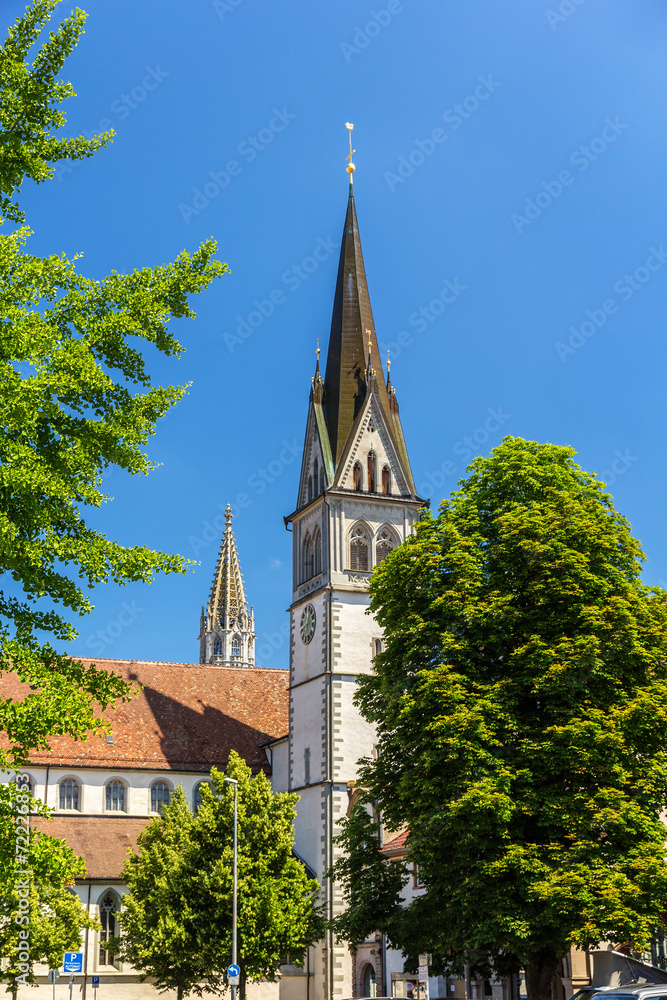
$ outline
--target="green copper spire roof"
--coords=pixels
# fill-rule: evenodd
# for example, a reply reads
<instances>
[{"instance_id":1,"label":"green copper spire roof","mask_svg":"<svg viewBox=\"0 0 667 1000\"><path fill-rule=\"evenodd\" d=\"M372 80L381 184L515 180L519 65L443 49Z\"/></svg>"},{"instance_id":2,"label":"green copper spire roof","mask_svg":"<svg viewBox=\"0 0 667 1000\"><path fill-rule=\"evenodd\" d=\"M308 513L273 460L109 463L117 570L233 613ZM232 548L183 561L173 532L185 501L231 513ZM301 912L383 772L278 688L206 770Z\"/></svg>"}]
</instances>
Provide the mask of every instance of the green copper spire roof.
<instances>
[{"instance_id":1,"label":"green copper spire roof","mask_svg":"<svg viewBox=\"0 0 667 1000\"><path fill-rule=\"evenodd\" d=\"M340 255L324 384L326 418L334 461L337 466L356 416L365 398L369 343L371 367L378 373L383 372L368 291L358 227L352 183L350 183L348 204ZM377 379L377 394L390 426L392 422L387 391L382 376Z\"/></svg>"}]
</instances>

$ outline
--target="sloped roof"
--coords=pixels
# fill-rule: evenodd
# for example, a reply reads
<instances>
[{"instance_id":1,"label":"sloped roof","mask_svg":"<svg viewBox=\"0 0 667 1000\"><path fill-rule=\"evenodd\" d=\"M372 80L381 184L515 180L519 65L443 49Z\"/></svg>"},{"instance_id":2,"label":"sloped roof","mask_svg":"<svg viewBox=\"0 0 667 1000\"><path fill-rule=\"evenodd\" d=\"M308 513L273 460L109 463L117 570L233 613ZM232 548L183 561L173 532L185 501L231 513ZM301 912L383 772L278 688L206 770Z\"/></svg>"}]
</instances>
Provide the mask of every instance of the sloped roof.
<instances>
[{"instance_id":1,"label":"sloped roof","mask_svg":"<svg viewBox=\"0 0 667 1000\"><path fill-rule=\"evenodd\" d=\"M87 870L87 877L91 879L119 879L129 847L135 849L139 834L150 821L150 817L91 816L55 815L49 818L36 817L31 820L31 827L57 838L64 839L77 855L85 859Z\"/></svg>"},{"instance_id":2,"label":"sloped roof","mask_svg":"<svg viewBox=\"0 0 667 1000\"><path fill-rule=\"evenodd\" d=\"M85 743L78 743L67 737L52 737L50 752L33 752L30 763L77 767L134 768L209 771L212 765L225 766L231 749L235 749L255 771L267 765L265 752L257 745L282 735L288 731L288 671L258 667L232 668L206 665L95 658L82 660L85 667L93 663L143 687L132 700L104 713L113 728L113 744L106 743L106 737L91 736ZM23 696L27 689L12 672L0 676L0 698Z\"/></svg>"},{"instance_id":3,"label":"sloped roof","mask_svg":"<svg viewBox=\"0 0 667 1000\"><path fill-rule=\"evenodd\" d=\"M407 853L407 843L409 835L409 831L406 830L392 839L386 842L382 845L381 852L385 854L392 854Z\"/></svg>"}]
</instances>

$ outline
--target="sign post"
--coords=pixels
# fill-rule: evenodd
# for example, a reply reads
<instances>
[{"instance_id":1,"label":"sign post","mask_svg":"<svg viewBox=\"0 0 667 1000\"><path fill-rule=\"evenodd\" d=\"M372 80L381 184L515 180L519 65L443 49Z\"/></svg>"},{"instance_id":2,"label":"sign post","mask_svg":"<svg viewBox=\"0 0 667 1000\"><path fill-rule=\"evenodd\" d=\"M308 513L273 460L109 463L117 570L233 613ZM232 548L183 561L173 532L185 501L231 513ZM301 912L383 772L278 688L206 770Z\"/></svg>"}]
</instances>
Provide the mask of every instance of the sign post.
<instances>
[{"instance_id":1,"label":"sign post","mask_svg":"<svg viewBox=\"0 0 667 1000\"><path fill-rule=\"evenodd\" d=\"M59 978L60 978L60 974L58 970L52 969L48 971L48 981L53 984L53 1000L55 1000L55 985Z\"/></svg>"},{"instance_id":2,"label":"sign post","mask_svg":"<svg viewBox=\"0 0 667 1000\"><path fill-rule=\"evenodd\" d=\"M63 971L69 974L69 986L70 1000L72 1000L72 992L74 981L74 974L83 972L83 953L79 952L68 952L64 954L63 967Z\"/></svg>"},{"instance_id":3,"label":"sign post","mask_svg":"<svg viewBox=\"0 0 667 1000\"><path fill-rule=\"evenodd\" d=\"M94 996L95 1000L97 1000L97 989L99 988L100 978L99 976L92 976L92 987L94 991Z\"/></svg>"}]
</instances>

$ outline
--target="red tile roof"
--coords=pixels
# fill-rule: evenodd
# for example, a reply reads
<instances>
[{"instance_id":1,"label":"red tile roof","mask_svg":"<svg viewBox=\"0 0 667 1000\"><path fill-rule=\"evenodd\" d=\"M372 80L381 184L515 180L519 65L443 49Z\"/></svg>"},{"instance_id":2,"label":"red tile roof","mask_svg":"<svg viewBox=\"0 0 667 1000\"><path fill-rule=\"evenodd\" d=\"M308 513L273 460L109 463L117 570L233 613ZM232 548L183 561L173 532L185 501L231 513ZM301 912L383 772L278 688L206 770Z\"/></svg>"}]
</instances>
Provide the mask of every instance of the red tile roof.
<instances>
[{"instance_id":1,"label":"red tile roof","mask_svg":"<svg viewBox=\"0 0 667 1000\"><path fill-rule=\"evenodd\" d=\"M258 744L287 733L288 727L288 670L261 668L228 668L215 666L98 658L82 660L85 666L94 663L144 687L132 700L104 713L113 728L113 744L108 744L105 737L90 736L85 743L77 743L67 737L52 737L50 752L33 752L30 763L70 767L134 768L209 771L212 765L225 766L232 747L256 770L267 765L266 756ZM0 675L0 697L20 697L27 689L12 672Z\"/></svg>"},{"instance_id":2,"label":"red tile roof","mask_svg":"<svg viewBox=\"0 0 667 1000\"><path fill-rule=\"evenodd\" d=\"M31 827L61 839L65 839L78 856L84 858L87 868L87 877L93 879L115 879L119 878L129 848L135 849L138 836L141 831L149 822L150 818L95 816L56 815L50 818L35 817L31 822Z\"/></svg>"},{"instance_id":3,"label":"red tile roof","mask_svg":"<svg viewBox=\"0 0 667 1000\"><path fill-rule=\"evenodd\" d=\"M381 849L381 853L390 854L407 853L407 844L409 833L407 830L390 840L384 843Z\"/></svg>"}]
</instances>

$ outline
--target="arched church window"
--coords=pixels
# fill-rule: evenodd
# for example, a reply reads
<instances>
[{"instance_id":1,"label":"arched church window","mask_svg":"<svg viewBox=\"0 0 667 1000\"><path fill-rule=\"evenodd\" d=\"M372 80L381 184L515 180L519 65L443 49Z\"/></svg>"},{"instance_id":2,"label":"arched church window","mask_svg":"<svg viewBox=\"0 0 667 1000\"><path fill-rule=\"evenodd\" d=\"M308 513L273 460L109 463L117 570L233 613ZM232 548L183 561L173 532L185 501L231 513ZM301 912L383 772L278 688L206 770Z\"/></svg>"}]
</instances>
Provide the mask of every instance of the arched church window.
<instances>
[{"instance_id":1,"label":"arched church window","mask_svg":"<svg viewBox=\"0 0 667 1000\"><path fill-rule=\"evenodd\" d=\"M367 964L364 970L363 977L363 996L366 998L375 998L377 995L376 973L372 965Z\"/></svg>"},{"instance_id":2,"label":"arched church window","mask_svg":"<svg viewBox=\"0 0 667 1000\"><path fill-rule=\"evenodd\" d=\"M213 648L213 654L217 656L222 656L222 643L220 637L216 637L214 641Z\"/></svg>"},{"instance_id":3,"label":"arched church window","mask_svg":"<svg viewBox=\"0 0 667 1000\"><path fill-rule=\"evenodd\" d=\"M363 491L363 474L361 464L357 462L354 467L353 475L354 481L354 489L357 491Z\"/></svg>"},{"instance_id":4,"label":"arched church window","mask_svg":"<svg viewBox=\"0 0 667 1000\"><path fill-rule=\"evenodd\" d=\"M319 467L318 460L316 457L314 460L313 473L314 493L316 496L318 492L319 476Z\"/></svg>"},{"instance_id":5,"label":"arched church window","mask_svg":"<svg viewBox=\"0 0 667 1000\"><path fill-rule=\"evenodd\" d=\"M376 457L373 451L368 453L367 461L368 483L368 492L376 492Z\"/></svg>"},{"instance_id":6,"label":"arched church window","mask_svg":"<svg viewBox=\"0 0 667 1000\"><path fill-rule=\"evenodd\" d=\"M369 545L367 536L363 527L359 526L353 529L350 545L350 569L360 571L368 571L369 567Z\"/></svg>"},{"instance_id":7,"label":"arched church window","mask_svg":"<svg viewBox=\"0 0 667 1000\"><path fill-rule=\"evenodd\" d=\"M74 779L68 778L61 781L59 785L59 805L60 809L73 810L80 810L80 786L78 781Z\"/></svg>"},{"instance_id":8,"label":"arched church window","mask_svg":"<svg viewBox=\"0 0 667 1000\"><path fill-rule=\"evenodd\" d=\"M158 781L151 786L151 811L154 813L162 813L164 806L168 805L170 800L170 787L166 782Z\"/></svg>"},{"instance_id":9,"label":"arched church window","mask_svg":"<svg viewBox=\"0 0 667 1000\"><path fill-rule=\"evenodd\" d=\"M303 543L303 580L309 580L314 574L314 546L313 539L308 531Z\"/></svg>"},{"instance_id":10,"label":"arched church window","mask_svg":"<svg viewBox=\"0 0 667 1000\"><path fill-rule=\"evenodd\" d=\"M380 530L376 545L376 565L382 562L386 557L396 546L396 542L394 536L387 528Z\"/></svg>"},{"instance_id":11,"label":"arched church window","mask_svg":"<svg viewBox=\"0 0 667 1000\"><path fill-rule=\"evenodd\" d=\"M123 782L115 779L107 783L106 788L106 811L125 811L126 792L126 788Z\"/></svg>"},{"instance_id":12,"label":"arched church window","mask_svg":"<svg viewBox=\"0 0 667 1000\"><path fill-rule=\"evenodd\" d=\"M311 501L313 498L313 479L312 475L309 475L308 480L308 501Z\"/></svg>"},{"instance_id":13,"label":"arched church window","mask_svg":"<svg viewBox=\"0 0 667 1000\"><path fill-rule=\"evenodd\" d=\"M110 940L118 935L118 925L117 914L119 907L119 900L115 893L108 891L99 903L100 934L99 939L99 965L114 965L114 957L105 947Z\"/></svg>"},{"instance_id":14,"label":"arched church window","mask_svg":"<svg viewBox=\"0 0 667 1000\"><path fill-rule=\"evenodd\" d=\"M240 658L241 654L241 641L238 637L234 637L231 644L231 653L232 657L236 658Z\"/></svg>"},{"instance_id":15,"label":"arched church window","mask_svg":"<svg viewBox=\"0 0 667 1000\"><path fill-rule=\"evenodd\" d=\"M202 804L202 789L204 785L208 785L211 783L207 781L201 781L195 787L193 799L194 813L197 813Z\"/></svg>"},{"instance_id":16,"label":"arched church window","mask_svg":"<svg viewBox=\"0 0 667 1000\"><path fill-rule=\"evenodd\" d=\"M313 541L314 557L313 576L322 572L322 551L321 534L318 527L314 530Z\"/></svg>"},{"instance_id":17,"label":"arched church window","mask_svg":"<svg viewBox=\"0 0 667 1000\"><path fill-rule=\"evenodd\" d=\"M382 470L382 494L391 494L391 473L389 468L386 464Z\"/></svg>"}]
</instances>

